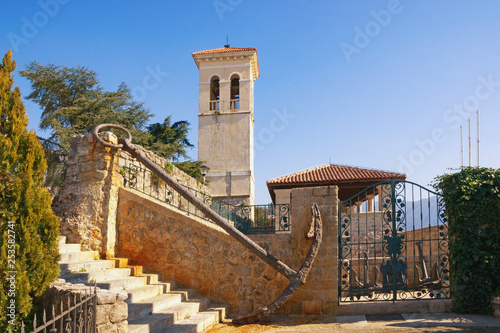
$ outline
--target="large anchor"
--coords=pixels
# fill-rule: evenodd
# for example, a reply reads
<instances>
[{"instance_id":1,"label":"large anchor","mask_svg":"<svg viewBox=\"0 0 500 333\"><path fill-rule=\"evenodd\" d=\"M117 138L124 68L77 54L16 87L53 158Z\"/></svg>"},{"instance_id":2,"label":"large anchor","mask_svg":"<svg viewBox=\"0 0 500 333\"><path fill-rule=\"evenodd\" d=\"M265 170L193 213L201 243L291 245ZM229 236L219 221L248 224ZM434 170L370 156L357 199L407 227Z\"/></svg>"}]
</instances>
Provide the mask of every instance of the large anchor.
<instances>
[{"instance_id":1,"label":"large anchor","mask_svg":"<svg viewBox=\"0 0 500 333\"><path fill-rule=\"evenodd\" d=\"M431 275L430 277L428 274L423 252L422 246L423 242L418 240L415 244L417 245L419 253L419 257L421 265L420 269L416 264L415 267L417 270L418 280L417 285L422 286L439 286L441 282L441 278L439 276L437 262L432 266Z\"/></svg>"},{"instance_id":2,"label":"large anchor","mask_svg":"<svg viewBox=\"0 0 500 333\"><path fill-rule=\"evenodd\" d=\"M381 278L381 273L378 267L374 266L372 268L372 280L370 280L369 273L369 250L364 250L364 260L363 283L359 280L357 271L351 267L350 272L349 281L350 279L350 286L352 290L356 289L360 289L371 290L377 288L381 288L382 284L379 282L380 276Z\"/></svg>"},{"instance_id":3,"label":"large anchor","mask_svg":"<svg viewBox=\"0 0 500 333\"><path fill-rule=\"evenodd\" d=\"M131 143L132 139L131 133L123 127L115 124L102 124L95 127L92 133L96 141L106 147L118 149L122 149L143 164L157 176L170 186L209 218L233 237L246 248L253 253L267 264L290 280L290 284L279 297L267 306L250 314L233 319L233 323L238 324L243 324L256 322L275 311L282 306L284 302L290 298L298 288L304 285L320 246L322 238L322 221L318 206L314 203L311 208L312 212L312 217L311 228L306 237L314 239L308 253L300 269L297 272L273 256L229 223L207 205L191 194L188 190L178 183L160 167L147 158L143 152ZM118 144L113 144L105 141L98 135L101 128L112 128L120 130L127 135L127 138L118 138Z\"/></svg>"}]
</instances>

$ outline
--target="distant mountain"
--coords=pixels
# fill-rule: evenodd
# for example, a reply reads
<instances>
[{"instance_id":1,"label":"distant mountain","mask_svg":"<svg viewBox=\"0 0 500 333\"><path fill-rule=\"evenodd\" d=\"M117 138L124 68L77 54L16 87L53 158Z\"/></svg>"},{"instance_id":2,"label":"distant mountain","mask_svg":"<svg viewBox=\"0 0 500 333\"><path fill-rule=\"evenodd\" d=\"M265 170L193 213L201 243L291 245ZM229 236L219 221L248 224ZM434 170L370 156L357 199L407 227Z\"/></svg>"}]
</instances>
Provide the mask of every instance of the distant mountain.
<instances>
[{"instance_id":1,"label":"distant mountain","mask_svg":"<svg viewBox=\"0 0 500 333\"><path fill-rule=\"evenodd\" d=\"M406 203L402 210L405 215L406 227L407 230L419 229L432 226L438 225L440 220L438 214L438 197L434 195L428 197L413 201L407 199ZM361 211L366 212L368 207L367 202L363 202ZM374 206L378 208L378 197L374 201ZM444 206L442 210L444 213Z\"/></svg>"},{"instance_id":2,"label":"distant mountain","mask_svg":"<svg viewBox=\"0 0 500 333\"><path fill-rule=\"evenodd\" d=\"M405 214L406 226L407 230L417 229L438 225L440 221L438 214L438 198L435 196L431 196L431 197L418 200L419 201L406 201L406 209L402 209ZM442 211L444 208L442 206Z\"/></svg>"}]
</instances>

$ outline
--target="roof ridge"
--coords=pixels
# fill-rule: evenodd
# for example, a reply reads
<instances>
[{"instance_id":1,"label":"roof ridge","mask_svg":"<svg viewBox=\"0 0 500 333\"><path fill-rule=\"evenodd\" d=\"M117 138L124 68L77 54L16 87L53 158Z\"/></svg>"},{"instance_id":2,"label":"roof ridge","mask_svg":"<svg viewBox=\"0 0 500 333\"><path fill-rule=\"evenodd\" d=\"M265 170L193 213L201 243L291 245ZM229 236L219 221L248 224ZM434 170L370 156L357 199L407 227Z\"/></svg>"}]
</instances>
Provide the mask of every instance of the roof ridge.
<instances>
[{"instance_id":1,"label":"roof ridge","mask_svg":"<svg viewBox=\"0 0 500 333\"><path fill-rule=\"evenodd\" d=\"M257 52L257 49L253 47L223 47L219 48L211 49L207 50L203 50L195 52L192 53L193 57L195 55L209 54L216 53L226 53L242 51L253 51Z\"/></svg>"},{"instance_id":2,"label":"roof ridge","mask_svg":"<svg viewBox=\"0 0 500 333\"><path fill-rule=\"evenodd\" d=\"M329 163L326 164L307 169L279 177L267 181L267 184L286 184L307 183L324 182L359 181L382 179L399 179L401 178L406 179L406 175L402 173L378 169L363 167Z\"/></svg>"}]
</instances>

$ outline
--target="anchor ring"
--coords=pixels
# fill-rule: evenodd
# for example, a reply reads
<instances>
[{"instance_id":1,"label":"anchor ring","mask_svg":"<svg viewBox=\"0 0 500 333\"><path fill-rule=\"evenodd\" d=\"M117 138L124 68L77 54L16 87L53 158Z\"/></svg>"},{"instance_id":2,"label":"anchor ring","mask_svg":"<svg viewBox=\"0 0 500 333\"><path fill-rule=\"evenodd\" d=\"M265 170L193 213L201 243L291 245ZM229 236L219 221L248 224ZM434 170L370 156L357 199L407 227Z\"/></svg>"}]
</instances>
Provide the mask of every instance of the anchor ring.
<instances>
[{"instance_id":1,"label":"anchor ring","mask_svg":"<svg viewBox=\"0 0 500 333\"><path fill-rule=\"evenodd\" d=\"M131 143L132 137L131 133L125 128L119 125L113 124L102 124L98 125L94 128L92 133L95 139L104 146L119 149L119 148L123 148L123 144L113 144L103 140L98 134L99 134L99 130L103 128L112 128L117 129L121 131L126 134L127 138L121 138L117 139L120 141L124 141L128 146Z\"/></svg>"}]
</instances>

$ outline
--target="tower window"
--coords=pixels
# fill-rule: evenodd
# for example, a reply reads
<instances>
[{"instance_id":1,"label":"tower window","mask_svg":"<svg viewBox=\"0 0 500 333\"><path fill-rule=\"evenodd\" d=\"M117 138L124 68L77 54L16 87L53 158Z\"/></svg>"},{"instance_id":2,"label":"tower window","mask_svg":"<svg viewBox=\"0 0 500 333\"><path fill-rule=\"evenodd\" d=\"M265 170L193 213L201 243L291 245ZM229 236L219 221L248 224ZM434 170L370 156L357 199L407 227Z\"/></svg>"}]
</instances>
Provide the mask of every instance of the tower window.
<instances>
[{"instance_id":1,"label":"tower window","mask_svg":"<svg viewBox=\"0 0 500 333\"><path fill-rule=\"evenodd\" d=\"M231 78L231 97L230 108L233 109L239 109L240 107L239 103L240 91L240 85L239 83L240 79L238 75L234 74Z\"/></svg>"},{"instance_id":2,"label":"tower window","mask_svg":"<svg viewBox=\"0 0 500 333\"><path fill-rule=\"evenodd\" d=\"M219 85L219 78L215 76L211 79L210 86L210 109L211 111L215 111L220 109L220 97L219 90L220 92Z\"/></svg>"}]
</instances>

